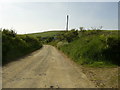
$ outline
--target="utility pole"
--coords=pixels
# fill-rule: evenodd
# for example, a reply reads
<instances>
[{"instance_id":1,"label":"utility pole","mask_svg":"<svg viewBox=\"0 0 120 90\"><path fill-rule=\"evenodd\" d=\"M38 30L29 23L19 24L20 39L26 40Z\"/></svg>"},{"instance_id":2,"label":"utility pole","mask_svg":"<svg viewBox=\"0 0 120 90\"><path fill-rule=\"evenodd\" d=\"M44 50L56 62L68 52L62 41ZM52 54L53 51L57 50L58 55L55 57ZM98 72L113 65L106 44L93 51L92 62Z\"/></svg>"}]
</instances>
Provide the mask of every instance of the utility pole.
<instances>
[{"instance_id":1,"label":"utility pole","mask_svg":"<svg viewBox=\"0 0 120 90\"><path fill-rule=\"evenodd\" d=\"M66 31L68 31L68 23L69 15L67 15L67 22L66 27Z\"/></svg>"}]
</instances>

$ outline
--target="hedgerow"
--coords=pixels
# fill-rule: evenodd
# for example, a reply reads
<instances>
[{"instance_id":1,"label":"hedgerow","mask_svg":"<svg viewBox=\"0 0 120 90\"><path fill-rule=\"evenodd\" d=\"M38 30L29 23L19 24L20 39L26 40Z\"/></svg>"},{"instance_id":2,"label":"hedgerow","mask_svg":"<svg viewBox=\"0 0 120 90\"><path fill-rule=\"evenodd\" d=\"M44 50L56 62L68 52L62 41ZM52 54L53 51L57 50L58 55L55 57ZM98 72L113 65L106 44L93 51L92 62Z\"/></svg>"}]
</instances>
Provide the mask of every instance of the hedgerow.
<instances>
[{"instance_id":1,"label":"hedgerow","mask_svg":"<svg viewBox=\"0 0 120 90\"><path fill-rule=\"evenodd\" d=\"M33 37L25 35L19 36L21 35L16 35L18 34L13 31L14 30L3 29L2 32L2 61L3 65L10 62L14 60L18 60L16 59L27 54L34 51L35 50L36 50L42 47L42 44L40 40L38 40L38 38Z\"/></svg>"}]
</instances>

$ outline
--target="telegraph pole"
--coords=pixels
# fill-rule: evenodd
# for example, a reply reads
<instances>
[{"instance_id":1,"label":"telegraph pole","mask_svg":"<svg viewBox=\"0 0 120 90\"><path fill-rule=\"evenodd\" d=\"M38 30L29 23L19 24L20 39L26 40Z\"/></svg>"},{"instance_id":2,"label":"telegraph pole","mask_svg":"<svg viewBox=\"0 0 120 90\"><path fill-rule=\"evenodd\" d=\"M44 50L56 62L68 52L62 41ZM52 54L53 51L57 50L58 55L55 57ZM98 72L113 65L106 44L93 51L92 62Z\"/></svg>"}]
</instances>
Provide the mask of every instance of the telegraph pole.
<instances>
[{"instance_id":1,"label":"telegraph pole","mask_svg":"<svg viewBox=\"0 0 120 90\"><path fill-rule=\"evenodd\" d=\"M66 31L68 31L68 23L69 15L67 15L67 20L66 27Z\"/></svg>"}]
</instances>

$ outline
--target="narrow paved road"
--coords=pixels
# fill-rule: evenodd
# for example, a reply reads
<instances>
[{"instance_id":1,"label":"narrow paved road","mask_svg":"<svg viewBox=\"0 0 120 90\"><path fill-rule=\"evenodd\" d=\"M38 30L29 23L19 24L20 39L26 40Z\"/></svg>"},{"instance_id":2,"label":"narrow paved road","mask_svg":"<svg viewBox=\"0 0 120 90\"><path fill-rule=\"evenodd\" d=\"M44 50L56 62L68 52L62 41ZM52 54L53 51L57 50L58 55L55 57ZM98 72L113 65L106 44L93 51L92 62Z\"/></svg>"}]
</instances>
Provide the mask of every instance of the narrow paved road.
<instances>
[{"instance_id":1,"label":"narrow paved road","mask_svg":"<svg viewBox=\"0 0 120 90\"><path fill-rule=\"evenodd\" d=\"M94 84L91 83L88 79L84 73L83 75L81 68L76 65L71 62L73 61L71 61L57 50L55 47L49 45L45 45L43 48L34 52L28 56L25 57L17 61L11 63L3 67L3 83L2 83L3 88L51 88L49 87L58 88L94 88Z\"/></svg>"}]
</instances>

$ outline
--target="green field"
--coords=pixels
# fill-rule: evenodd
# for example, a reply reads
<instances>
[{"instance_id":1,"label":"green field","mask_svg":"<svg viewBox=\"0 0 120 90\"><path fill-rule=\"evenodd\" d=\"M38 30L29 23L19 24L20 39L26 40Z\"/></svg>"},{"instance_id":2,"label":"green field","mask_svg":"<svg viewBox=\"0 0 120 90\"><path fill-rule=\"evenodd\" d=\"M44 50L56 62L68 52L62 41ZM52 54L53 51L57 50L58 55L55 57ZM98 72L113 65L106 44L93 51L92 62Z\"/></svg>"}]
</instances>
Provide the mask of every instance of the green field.
<instances>
[{"instance_id":1,"label":"green field","mask_svg":"<svg viewBox=\"0 0 120 90\"><path fill-rule=\"evenodd\" d=\"M46 37L50 37L60 33L63 33L65 31L46 31L48 32L35 33L27 34L27 35L31 36L35 36L38 37L36 36Z\"/></svg>"}]
</instances>

